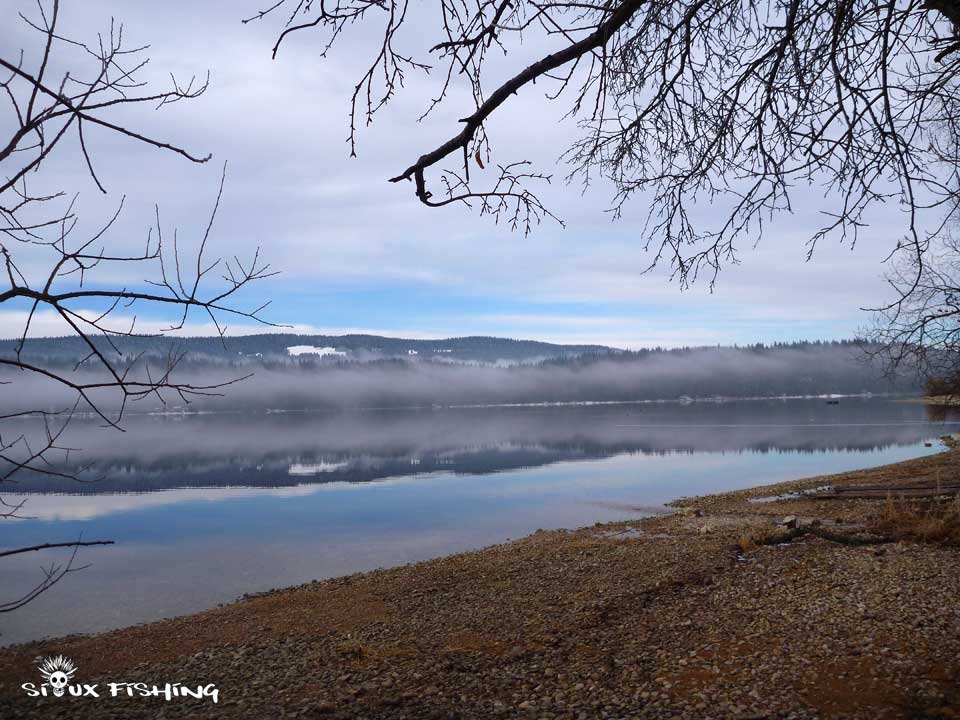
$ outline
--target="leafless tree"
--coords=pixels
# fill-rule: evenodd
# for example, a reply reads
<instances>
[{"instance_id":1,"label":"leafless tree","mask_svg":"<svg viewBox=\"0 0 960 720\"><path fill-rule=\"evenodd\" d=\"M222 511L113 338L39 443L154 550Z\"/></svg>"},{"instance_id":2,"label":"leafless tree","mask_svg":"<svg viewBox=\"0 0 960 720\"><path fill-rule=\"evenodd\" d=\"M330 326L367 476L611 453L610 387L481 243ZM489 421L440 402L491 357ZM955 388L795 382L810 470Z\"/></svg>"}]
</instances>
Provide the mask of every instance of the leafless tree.
<instances>
[{"instance_id":1,"label":"leafless tree","mask_svg":"<svg viewBox=\"0 0 960 720\"><path fill-rule=\"evenodd\" d=\"M350 103L350 146L354 149L359 125L372 122L401 89L408 73L440 69L441 87L426 113L449 100L452 84L463 81L472 93L472 105L463 109L459 128L395 174L391 182L412 181L418 200L430 206L478 203L482 211L528 229L549 213L530 188L530 182L549 178L518 161L499 164L488 181L491 152L487 124L518 93L542 89L580 122L582 136L563 156L571 164L568 179L589 184L597 174L613 182L612 212L617 215L633 195L642 195L649 207L644 237L653 265L666 260L683 286L705 274L712 284L722 266L737 261L739 246L755 242L772 216L793 211L795 187L819 186L825 195L822 226L808 240L808 253L828 234L854 243L875 204L899 203L904 225L891 236L920 262L940 221L955 212L958 197L956 155L941 139L956 132L955 98L960 67L960 4L953 0L597 0L582 2L543 0L440 0L420 6L403 0L279 0L244 22L281 16L285 25L273 49L274 56L300 33L320 33L321 57L335 50L353 25L376 26L379 41L356 83ZM495 55L501 69L504 55L515 58L513 72L490 85L484 72ZM712 204L711 221L694 212L697 203Z\"/></svg>"},{"instance_id":2,"label":"leafless tree","mask_svg":"<svg viewBox=\"0 0 960 720\"><path fill-rule=\"evenodd\" d=\"M952 225L934 242L921 263L914 255L908 255L897 259L886 278L903 301L878 311L867 335L874 343L872 353L891 375L914 373L926 386L928 394L947 398L960 396L960 239Z\"/></svg>"},{"instance_id":3,"label":"leafless tree","mask_svg":"<svg viewBox=\"0 0 960 720\"><path fill-rule=\"evenodd\" d=\"M80 237L78 188L49 188L60 180L47 171L50 159L59 153L68 158L71 152L86 169L92 188L106 194L108 183L97 173L91 128L181 156L191 163L205 163L210 159L142 131L118 118L128 118L131 106L157 109L201 96L207 81L180 82L171 76L169 87L155 90L140 78L147 63L146 47L127 47L122 26L111 20L107 30L89 42L69 36L60 26L60 0L40 0L32 13L19 16L37 43L12 56L0 49L0 224L3 288L0 292L0 308L23 310L25 319L15 353L0 356L4 391L17 394L18 378L38 377L66 391L74 400L61 410L0 415L0 484L10 485L22 471L82 479L59 470L70 449L63 439L65 429L78 412L92 413L108 427L117 429L129 402L150 396L163 400L171 395L188 402L191 396L217 393L235 379L203 386L180 382L174 373L183 354L172 350L159 366L119 351L116 339L140 335L135 314L142 305L168 310L169 333L183 327L192 311L204 313L222 333L224 314L259 320L263 306L244 311L230 302L240 289L271 274L256 252L250 261L208 259L208 243L223 189L223 178L195 256L180 252L176 233L164 234L158 209L139 251L130 252L131 240L110 237L123 207L123 199L96 231ZM81 339L89 354L70 372L33 363L22 352L40 312L59 318L65 330ZM0 604L0 613L21 607L78 567L75 563L77 547L105 543L80 539L75 542L3 550L0 558L55 547L71 547L73 553L67 561L45 569L43 580L21 597ZM42 438L12 432L8 421L28 413L44 418ZM24 517L24 502L0 499L0 522ZM120 288L109 281L119 265L130 284ZM115 313L118 307L134 319L119 326ZM119 396L110 409L102 403L107 396Z\"/></svg>"},{"instance_id":4,"label":"leafless tree","mask_svg":"<svg viewBox=\"0 0 960 720\"><path fill-rule=\"evenodd\" d=\"M921 252L904 253L893 257L886 279L894 294L895 301L873 311L873 323L865 334L872 342L871 359L890 375L913 374L924 385L928 395L942 397L947 403L960 399L960 238L955 207L949 207L936 233ZM946 100L935 148L943 164L957 168L960 155L960 97Z\"/></svg>"}]
</instances>

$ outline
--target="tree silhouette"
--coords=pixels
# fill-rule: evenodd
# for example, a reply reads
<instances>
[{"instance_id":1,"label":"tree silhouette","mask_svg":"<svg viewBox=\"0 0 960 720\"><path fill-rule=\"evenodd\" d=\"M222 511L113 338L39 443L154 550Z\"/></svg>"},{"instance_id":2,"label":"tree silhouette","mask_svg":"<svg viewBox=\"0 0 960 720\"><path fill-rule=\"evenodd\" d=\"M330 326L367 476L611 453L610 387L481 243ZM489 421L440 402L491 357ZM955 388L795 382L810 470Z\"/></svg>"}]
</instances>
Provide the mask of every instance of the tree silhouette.
<instances>
[{"instance_id":1,"label":"tree silhouette","mask_svg":"<svg viewBox=\"0 0 960 720\"><path fill-rule=\"evenodd\" d=\"M519 159L491 168L487 122L519 93L539 89L579 121L582 135L565 154L570 179L588 184L598 174L613 182L612 209L616 215L633 196L641 194L649 209L643 238L655 263L668 261L682 286L705 274L711 283L725 264L737 261L739 247L757 240L771 217L794 210L795 188L813 185L824 191L823 223L808 239L808 253L828 234L855 243L874 204L891 202L903 209L900 248L921 263L931 238L957 207L957 76L960 69L960 5L954 0L598 0L592 3L525 0L440 0L423 8L403 0L280 0L245 21L282 16L285 26L273 49L274 56L299 33L320 33L321 58L340 48L344 32L353 25L375 26L381 39L356 83L350 103L350 145L355 148L358 126L369 123L393 101L408 74L439 69L442 85L424 114L451 100L453 84L464 82L473 97L457 128L393 175L391 182L412 181L418 199L431 207L463 202L527 230L549 213L530 187L532 182L549 178ZM494 56L502 69L503 55L516 60L507 77L489 84L485 72ZM716 209L707 220L693 213L695 205L708 202ZM544 120L527 118L534 127Z\"/></svg>"},{"instance_id":2,"label":"tree silhouette","mask_svg":"<svg viewBox=\"0 0 960 720\"><path fill-rule=\"evenodd\" d=\"M0 292L0 308L23 310L23 328L14 354L0 357L1 392L18 393L18 379L34 376L68 391L73 400L67 407L53 411L41 407L15 416L36 415L43 418L43 432L37 437L0 428L0 485L10 485L23 470L66 478L59 462L72 451L65 443L65 430L77 413L92 413L105 425L118 430L128 402L149 396L181 398L216 393L236 379L204 387L178 381L174 372L183 355L173 348L159 366L119 352L114 339L140 335L134 313L143 306L169 310L169 333L183 327L190 312L202 312L222 330L220 318L225 314L260 320L261 307L244 311L230 302L240 289L271 274L256 252L251 261L209 259L207 247L223 188L224 171L208 225L202 230L198 253L190 257L178 250L176 232L170 239L161 226L159 210L139 252L129 253L130 240L109 238L124 203L92 234L79 237L78 188L48 189L58 179L47 171L49 160L72 142L94 188L106 194L108 185L98 173L88 133L91 127L203 164L210 159L140 130L129 122L131 107L158 108L200 97L208 85L193 78L184 84L172 77L166 89L153 89L140 77L147 62L146 47L126 47L122 25L113 22L91 43L68 36L60 27L60 1L39 2L34 16L19 14L37 42L12 57L0 52L0 103L5 134L0 139L0 249L4 287ZM61 320L64 331L81 339L88 353L71 370L53 368L28 362L21 352L38 314L44 311ZM22 596L0 603L0 613L20 608L77 567L76 548L107 541L74 542L3 550L1 558L53 547L73 547L69 561L45 568L42 580ZM24 502L0 499L0 520L25 517ZM110 279L119 265L131 284L117 287ZM120 308L135 319L119 325L114 312ZM105 401L118 396L117 410L108 410Z\"/></svg>"}]
</instances>

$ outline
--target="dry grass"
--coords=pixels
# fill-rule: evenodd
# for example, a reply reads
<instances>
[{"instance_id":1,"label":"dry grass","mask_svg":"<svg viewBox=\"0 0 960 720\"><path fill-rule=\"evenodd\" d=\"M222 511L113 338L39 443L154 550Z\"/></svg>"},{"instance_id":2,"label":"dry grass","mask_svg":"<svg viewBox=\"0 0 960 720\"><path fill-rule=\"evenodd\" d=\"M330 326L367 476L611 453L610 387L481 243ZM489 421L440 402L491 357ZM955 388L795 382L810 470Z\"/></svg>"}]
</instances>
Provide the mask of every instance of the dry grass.
<instances>
[{"instance_id":1,"label":"dry grass","mask_svg":"<svg viewBox=\"0 0 960 720\"><path fill-rule=\"evenodd\" d=\"M911 540L926 543L956 546L960 546L960 498L913 500L891 498L887 499L881 511L869 521L868 527L872 532L899 540Z\"/></svg>"},{"instance_id":2,"label":"dry grass","mask_svg":"<svg viewBox=\"0 0 960 720\"><path fill-rule=\"evenodd\" d=\"M784 528L778 527L767 527L755 528L741 536L737 542L737 547L745 554L764 546L777 545L791 542L806 535L817 535L822 537L827 534L818 526L806 525L801 527ZM827 539L833 539L832 535Z\"/></svg>"},{"instance_id":3,"label":"dry grass","mask_svg":"<svg viewBox=\"0 0 960 720\"><path fill-rule=\"evenodd\" d=\"M952 398L960 398L960 372L955 372L947 376L938 378L929 378L926 383L925 388L925 394L928 396L940 396Z\"/></svg>"},{"instance_id":4,"label":"dry grass","mask_svg":"<svg viewBox=\"0 0 960 720\"><path fill-rule=\"evenodd\" d=\"M740 537L737 544L741 552L745 554L755 550L758 546L755 535L752 533Z\"/></svg>"},{"instance_id":5,"label":"dry grass","mask_svg":"<svg viewBox=\"0 0 960 720\"><path fill-rule=\"evenodd\" d=\"M774 544L784 533L776 531L774 528L753 528L738 539L737 546L743 554L747 554L765 545Z\"/></svg>"}]
</instances>

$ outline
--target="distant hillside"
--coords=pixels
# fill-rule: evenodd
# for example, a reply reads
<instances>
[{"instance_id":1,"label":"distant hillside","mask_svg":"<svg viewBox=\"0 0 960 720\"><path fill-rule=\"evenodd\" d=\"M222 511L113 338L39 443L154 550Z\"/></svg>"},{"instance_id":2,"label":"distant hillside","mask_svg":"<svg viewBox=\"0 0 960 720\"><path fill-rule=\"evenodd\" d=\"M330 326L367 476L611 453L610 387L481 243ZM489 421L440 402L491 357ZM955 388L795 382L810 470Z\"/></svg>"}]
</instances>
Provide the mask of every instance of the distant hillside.
<instances>
[{"instance_id":1,"label":"distant hillside","mask_svg":"<svg viewBox=\"0 0 960 720\"><path fill-rule=\"evenodd\" d=\"M362 362L399 358L433 359L456 362L498 364L528 363L557 358L568 358L586 354L605 356L619 351L599 345L562 345L535 341L476 336L431 340L419 340L367 335L329 336L325 335L260 334L225 338L211 337L176 338L172 337L147 337L115 338L113 343L123 356L142 355L160 357L172 352L186 352L188 364L236 364L238 359L257 358L272 364L285 363L293 357L302 362L341 360ZM80 338L72 337L28 339L22 355L42 364L73 364L90 352ZM11 357L18 343L14 340L0 340L0 356ZM95 340L101 350L115 354L107 341L102 338Z\"/></svg>"}]
</instances>

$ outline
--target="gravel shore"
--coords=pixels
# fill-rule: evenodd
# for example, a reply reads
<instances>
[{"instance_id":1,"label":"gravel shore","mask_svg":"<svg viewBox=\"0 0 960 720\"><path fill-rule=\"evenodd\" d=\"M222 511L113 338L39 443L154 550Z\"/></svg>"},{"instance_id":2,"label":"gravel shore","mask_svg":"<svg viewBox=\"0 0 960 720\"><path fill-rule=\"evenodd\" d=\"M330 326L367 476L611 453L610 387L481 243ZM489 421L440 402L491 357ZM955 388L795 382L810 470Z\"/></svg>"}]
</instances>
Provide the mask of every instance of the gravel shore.
<instances>
[{"instance_id":1,"label":"gravel shore","mask_svg":"<svg viewBox=\"0 0 960 720\"><path fill-rule=\"evenodd\" d=\"M873 535L868 524L884 500L812 499L796 493L822 487L949 480L960 478L960 451L950 451L885 467L678 501L676 514L571 531L541 531L515 542L399 568L339 578L255 597L199 614L98 635L39 642L0 650L0 718L538 718L960 718L960 549ZM21 683L40 683L36 657L65 654L79 666L73 682L98 686L101 697L26 698ZM106 696L109 682L218 686L219 699Z\"/></svg>"}]
</instances>

